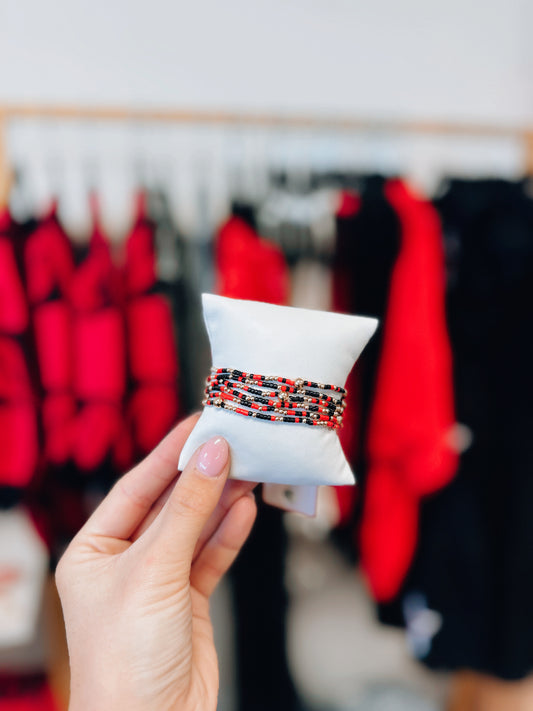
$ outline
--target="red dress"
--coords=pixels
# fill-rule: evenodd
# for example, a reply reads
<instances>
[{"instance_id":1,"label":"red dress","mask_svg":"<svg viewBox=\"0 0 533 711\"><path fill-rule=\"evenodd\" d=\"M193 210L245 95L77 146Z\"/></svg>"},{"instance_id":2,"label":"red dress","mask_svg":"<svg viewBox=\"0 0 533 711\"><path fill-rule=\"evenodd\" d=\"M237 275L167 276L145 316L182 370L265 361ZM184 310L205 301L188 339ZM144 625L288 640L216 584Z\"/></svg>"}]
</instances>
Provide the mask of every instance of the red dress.
<instances>
[{"instance_id":1,"label":"red dress","mask_svg":"<svg viewBox=\"0 0 533 711\"><path fill-rule=\"evenodd\" d=\"M145 199L143 194L138 196L136 220L127 239L123 279L124 306L129 372L129 396L127 408L127 419L132 436L134 460L146 455L169 431L180 415L177 384L179 376L177 342L170 302L157 289L156 260L153 225L146 215Z\"/></svg>"},{"instance_id":2,"label":"red dress","mask_svg":"<svg viewBox=\"0 0 533 711\"><path fill-rule=\"evenodd\" d=\"M74 272L74 263L71 245L57 218L57 207L54 203L48 215L41 221L35 230L27 239L24 250L24 264L26 287L30 307L40 381L42 390L41 415L44 438L44 458L47 463L54 466L65 465L72 455L71 427L75 414L75 402L72 390L71 316L68 295Z\"/></svg>"},{"instance_id":3,"label":"red dress","mask_svg":"<svg viewBox=\"0 0 533 711\"><path fill-rule=\"evenodd\" d=\"M19 246L23 251L26 245L21 229L12 219L7 210L0 214L0 472L0 491L17 491L17 498L31 507L31 512L35 519L41 519L32 499L33 490L41 483L37 481L37 474L42 471L43 459L39 455L37 380L31 374L30 329L30 312L27 292L16 256ZM26 674L0 672L0 711L57 711L58 707L44 673ZM42 269L30 259L37 282L31 293L34 304L42 303L51 292L49 288L54 278L45 279L46 260L41 261ZM36 529L45 539L47 528L36 521ZM35 246L35 253L30 249L29 256L44 253L38 249L44 243L39 239L40 244ZM47 318L45 312L39 312L39 317Z\"/></svg>"},{"instance_id":4,"label":"red dress","mask_svg":"<svg viewBox=\"0 0 533 711\"><path fill-rule=\"evenodd\" d=\"M29 329L29 315L26 295L14 251L14 241L18 236L16 226L7 211L0 215L0 439L0 486L23 489L29 485L37 470L39 445L38 439L36 394L30 373L27 352L24 348L24 339Z\"/></svg>"},{"instance_id":5,"label":"red dress","mask_svg":"<svg viewBox=\"0 0 533 711\"><path fill-rule=\"evenodd\" d=\"M445 318L445 276L441 232L437 215L432 206L415 195L400 180L392 180L385 185L385 197L396 213L401 227L400 250L392 270L373 402L371 406L365 444L367 469L358 544L362 566L374 598L380 602L390 600L398 590L409 568L417 541L420 498L440 488L450 481L457 469L457 455L450 445L451 430L455 421L453 402L452 363ZM355 370L348 388L352 396L352 424L357 424L357 378ZM349 454L354 430L349 423L343 434L343 443ZM350 509L346 491L340 490L339 495L344 514ZM350 208L354 213L359 208L357 201L352 201Z\"/></svg>"},{"instance_id":6,"label":"red dress","mask_svg":"<svg viewBox=\"0 0 533 711\"><path fill-rule=\"evenodd\" d=\"M75 466L82 475L94 474L103 467L111 469L117 440L121 432L123 414L122 410L126 384L126 360L124 327L120 301L119 271L114 267L109 243L101 228L96 197L92 195L93 229L87 253L76 267L69 291L72 325L71 335L73 364L72 371L72 389L78 407L72 429L72 456ZM117 471L107 472L112 477Z\"/></svg>"}]
</instances>

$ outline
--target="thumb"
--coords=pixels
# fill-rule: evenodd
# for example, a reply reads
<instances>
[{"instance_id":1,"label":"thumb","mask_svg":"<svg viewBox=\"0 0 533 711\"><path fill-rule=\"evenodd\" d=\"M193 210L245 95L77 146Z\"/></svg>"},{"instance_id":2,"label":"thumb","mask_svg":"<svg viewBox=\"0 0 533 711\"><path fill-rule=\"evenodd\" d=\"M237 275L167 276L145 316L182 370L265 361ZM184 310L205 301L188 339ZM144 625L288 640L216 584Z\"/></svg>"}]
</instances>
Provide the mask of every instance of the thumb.
<instances>
[{"instance_id":1,"label":"thumb","mask_svg":"<svg viewBox=\"0 0 533 711\"><path fill-rule=\"evenodd\" d=\"M157 533L157 557L162 563L169 562L175 567L177 560L189 568L191 564L197 542L203 529L221 497L229 473L230 461L229 447L226 440L218 435L210 439L196 451L181 474L159 517L159 523Z\"/></svg>"}]
</instances>

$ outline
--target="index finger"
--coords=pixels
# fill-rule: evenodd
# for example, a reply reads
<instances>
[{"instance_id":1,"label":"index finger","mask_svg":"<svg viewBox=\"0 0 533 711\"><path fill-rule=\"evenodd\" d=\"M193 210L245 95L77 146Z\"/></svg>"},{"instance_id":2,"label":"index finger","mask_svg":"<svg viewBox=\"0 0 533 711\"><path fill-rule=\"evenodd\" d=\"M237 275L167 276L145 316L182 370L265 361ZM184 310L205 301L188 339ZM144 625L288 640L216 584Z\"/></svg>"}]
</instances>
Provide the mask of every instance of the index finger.
<instances>
[{"instance_id":1,"label":"index finger","mask_svg":"<svg viewBox=\"0 0 533 711\"><path fill-rule=\"evenodd\" d=\"M177 465L180 453L186 440L199 418L199 414L194 414L181 422L166 436L148 456L120 479L116 483L83 527L80 533L91 536L102 536L124 540L128 540L145 519L153 504L178 475Z\"/></svg>"}]
</instances>

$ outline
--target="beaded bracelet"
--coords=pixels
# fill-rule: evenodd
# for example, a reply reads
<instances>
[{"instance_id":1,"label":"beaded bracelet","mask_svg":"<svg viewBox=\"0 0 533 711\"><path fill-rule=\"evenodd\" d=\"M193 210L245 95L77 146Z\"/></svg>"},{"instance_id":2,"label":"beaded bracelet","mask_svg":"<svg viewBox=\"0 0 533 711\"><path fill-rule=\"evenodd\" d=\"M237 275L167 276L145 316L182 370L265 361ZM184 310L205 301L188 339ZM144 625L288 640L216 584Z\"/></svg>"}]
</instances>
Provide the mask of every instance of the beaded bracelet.
<instances>
[{"instance_id":1,"label":"beaded bracelet","mask_svg":"<svg viewBox=\"0 0 533 711\"><path fill-rule=\"evenodd\" d=\"M213 406L240 414L264 420L320 426L336 429L342 426L342 418L345 407L346 390L342 387L298 378L294 380L278 376L267 376L244 372L237 369L227 368L212 368L206 383L204 406ZM337 397L323 392L330 391L336 393Z\"/></svg>"}]
</instances>

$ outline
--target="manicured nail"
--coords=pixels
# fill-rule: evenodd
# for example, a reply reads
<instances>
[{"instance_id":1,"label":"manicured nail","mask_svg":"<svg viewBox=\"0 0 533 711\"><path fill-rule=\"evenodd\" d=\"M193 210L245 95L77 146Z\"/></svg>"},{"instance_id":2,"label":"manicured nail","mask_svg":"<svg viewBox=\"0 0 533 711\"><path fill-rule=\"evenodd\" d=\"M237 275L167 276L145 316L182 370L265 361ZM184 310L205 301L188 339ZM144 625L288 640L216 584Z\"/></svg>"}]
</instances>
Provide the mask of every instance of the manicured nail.
<instances>
[{"instance_id":1,"label":"manicured nail","mask_svg":"<svg viewBox=\"0 0 533 711\"><path fill-rule=\"evenodd\" d=\"M198 455L196 466L205 476L212 477L216 477L221 474L228 458L229 449L226 440L219 436L215 436L206 442L202 447Z\"/></svg>"}]
</instances>

